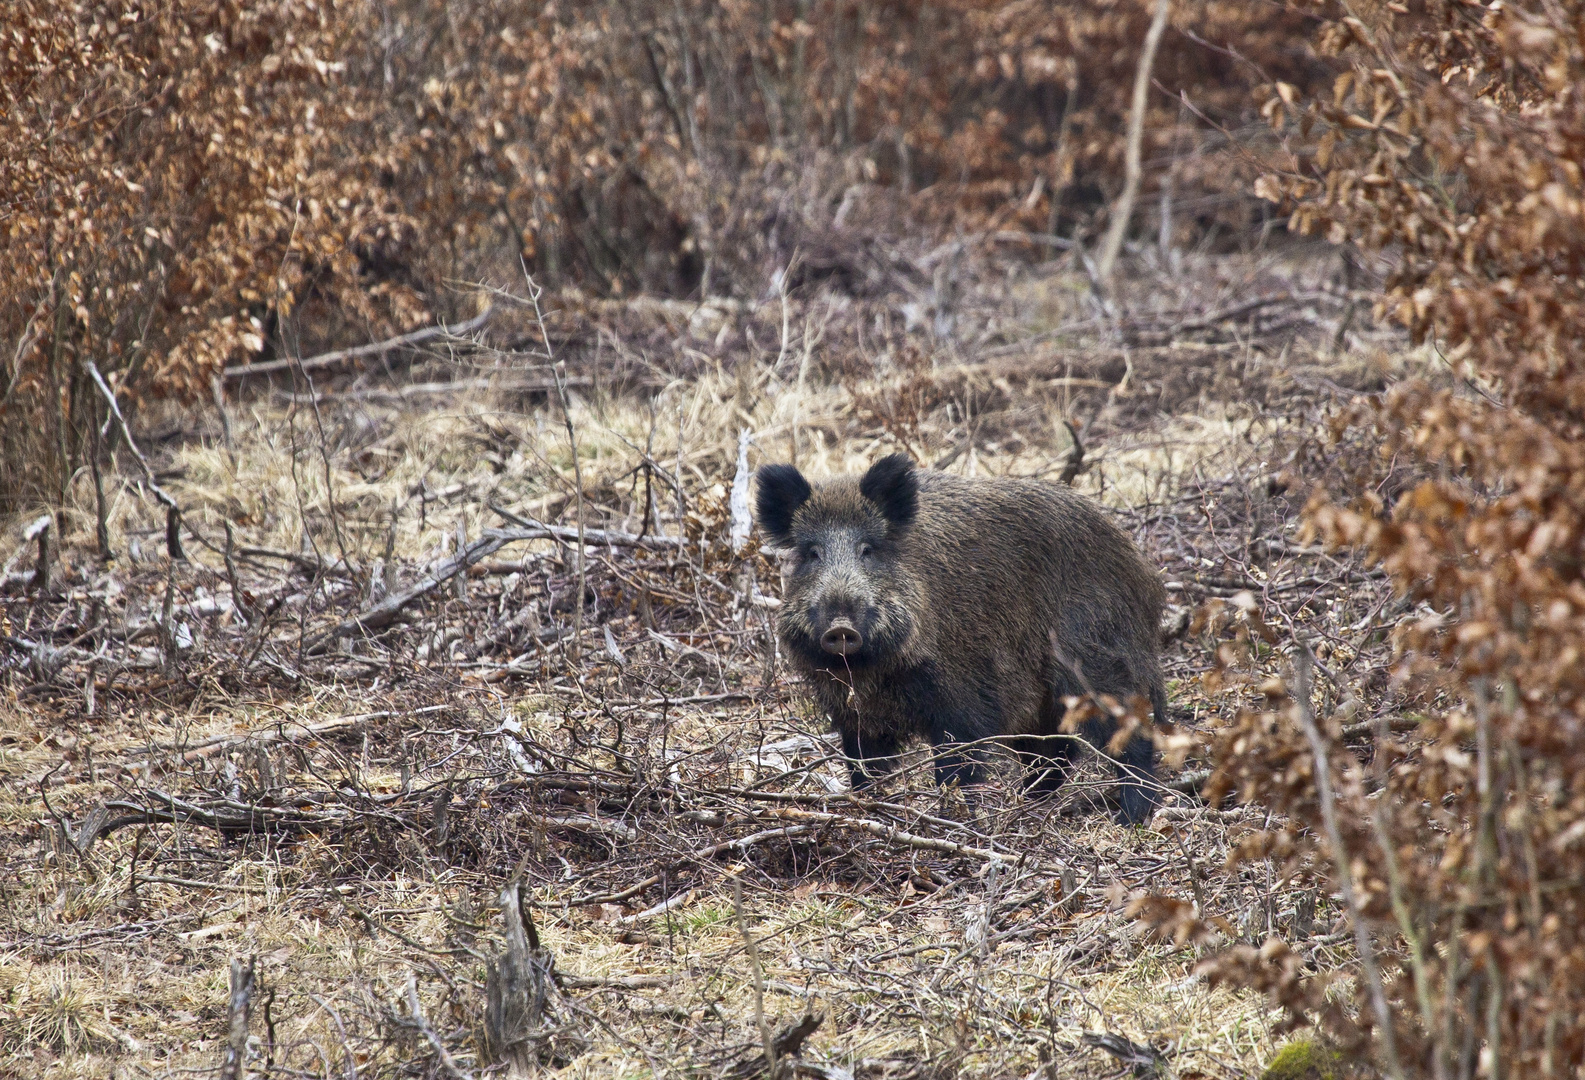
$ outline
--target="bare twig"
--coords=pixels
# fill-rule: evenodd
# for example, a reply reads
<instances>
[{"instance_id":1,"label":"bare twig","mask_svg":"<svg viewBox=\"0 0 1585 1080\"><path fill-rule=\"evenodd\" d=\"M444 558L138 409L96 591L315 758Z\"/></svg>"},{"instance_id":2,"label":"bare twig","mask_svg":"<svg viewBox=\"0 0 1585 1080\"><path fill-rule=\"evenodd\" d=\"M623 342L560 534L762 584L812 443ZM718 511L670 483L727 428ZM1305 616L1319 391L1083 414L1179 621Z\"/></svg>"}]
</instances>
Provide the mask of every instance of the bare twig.
<instances>
[{"instance_id":1,"label":"bare twig","mask_svg":"<svg viewBox=\"0 0 1585 1080\"><path fill-rule=\"evenodd\" d=\"M578 663L581 634L584 622L587 583L586 574L586 538L583 489L578 445L566 390L564 366L558 365L555 370L556 388L571 449L576 497L576 561L577 591L575 606L574 632L569 644L569 655L574 664ZM536 311L538 315L538 291L534 292Z\"/></svg>"},{"instance_id":2,"label":"bare twig","mask_svg":"<svg viewBox=\"0 0 1585 1080\"><path fill-rule=\"evenodd\" d=\"M1156 0L1152 21L1146 35L1138 66L1134 85L1125 152L1125 177L1123 190L1113 208L1109 227L1100 250L1097 267L1097 278L1103 288L1109 289L1127 228L1131 219L1142 176L1141 157L1142 135L1152 71L1158 47L1166 26L1170 7L1170 0Z\"/></svg>"},{"instance_id":3,"label":"bare twig","mask_svg":"<svg viewBox=\"0 0 1585 1080\"><path fill-rule=\"evenodd\" d=\"M754 989L754 1006L756 1023L761 1036L767 1070L772 1080L776 1077L777 1053L764 1009L764 977L756 941L749 931L742 901L741 878L733 878L733 906L740 933L743 939L750 963Z\"/></svg>"},{"instance_id":4,"label":"bare twig","mask_svg":"<svg viewBox=\"0 0 1585 1080\"><path fill-rule=\"evenodd\" d=\"M1310 744L1314 758L1314 774L1320 800L1323 823L1333 855L1339 886L1353 926L1356 944L1380 1035L1388 1074L1396 1080L1402 1080L1403 1074L1397 1053L1392 1014L1387 1002L1379 968L1367 923L1355 890L1351 862L1340 831L1325 742L1316 722L1310 699L1312 683L1313 653L1301 638L1295 660L1295 684L1293 697L1295 715Z\"/></svg>"},{"instance_id":5,"label":"bare twig","mask_svg":"<svg viewBox=\"0 0 1585 1080\"><path fill-rule=\"evenodd\" d=\"M486 530L483 536L415 585L406 590L392 594L364 612L343 621L316 639L306 650L306 655L322 655L339 637L380 629L393 623L403 608L434 590L475 563L492 554L507 544L528 537L508 534L495 530Z\"/></svg>"},{"instance_id":6,"label":"bare twig","mask_svg":"<svg viewBox=\"0 0 1585 1080\"><path fill-rule=\"evenodd\" d=\"M175 500L159 486L149 462L134 442L115 395L92 359L83 359L83 366L106 401L124 439L139 465L147 485L159 501L170 510L179 511Z\"/></svg>"},{"instance_id":7,"label":"bare twig","mask_svg":"<svg viewBox=\"0 0 1585 1080\"><path fill-rule=\"evenodd\" d=\"M601 546L651 548L675 548L682 545L680 539L655 535L639 535L616 530L585 529L583 534L586 543ZM527 531L513 538L522 540L547 539L576 542L579 530L572 527L550 525L531 518L524 518L490 502L490 509L500 516ZM507 535L512 530L497 530Z\"/></svg>"},{"instance_id":8,"label":"bare twig","mask_svg":"<svg viewBox=\"0 0 1585 1080\"><path fill-rule=\"evenodd\" d=\"M574 630L568 645L568 655L574 664L578 663L581 637L585 615L586 578L584 493L578 444L567 392L567 377L564 363L554 363L552 369L555 387L569 441L574 475L577 538L576 555L577 597L576 595ZM543 290L537 285L520 258L524 277L547 358L555 361L540 302Z\"/></svg>"},{"instance_id":9,"label":"bare twig","mask_svg":"<svg viewBox=\"0 0 1585 1080\"><path fill-rule=\"evenodd\" d=\"M442 704L401 711L382 711L343 716L313 724L278 722L265 730L218 736L196 744L185 750L179 759L180 764L189 764L222 754L237 746L245 744L262 745L301 737L314 738L349 729L377 720L434 714L452 709L452 705ZM152 744L150 750L178 750L181 746Z\"/></svg>"},{"instance_id":10,"label":"bare twig","mask_svg":"<svg viewBox=\"0 0 1585 1080\"><path fill-rule=\"evenodd\" d=\"M185 888L209 890L256 895L267 895L268 889L261 887L157 875L136 874L134 879L129 880L129 892L133 885L149 883L156 884L167 884Z\"/></svg>"},{"instance_id":11,"label":"bare twig","mask_svg":"<svg viewBox=\"0 0 1585 1080\"><path fill-rule=\"evenodd\" d=\"M446 1075L454 1080L471 1080L471 1075L460 1068L440 1037L425 1016L417 993L416 978L410 975L405 992L407 1015L394 1017L400 1025L410 1027L418 1031L430 1045Z\"/></svg>"}]
</instances>

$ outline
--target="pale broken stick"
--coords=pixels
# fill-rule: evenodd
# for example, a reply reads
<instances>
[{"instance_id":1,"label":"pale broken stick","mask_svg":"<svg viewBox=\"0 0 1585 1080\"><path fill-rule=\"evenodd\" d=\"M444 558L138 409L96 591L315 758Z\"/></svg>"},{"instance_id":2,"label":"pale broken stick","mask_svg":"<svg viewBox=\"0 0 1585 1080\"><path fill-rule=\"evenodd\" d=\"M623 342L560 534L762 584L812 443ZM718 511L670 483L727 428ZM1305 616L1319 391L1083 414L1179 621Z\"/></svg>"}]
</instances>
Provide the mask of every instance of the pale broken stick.
<instances>
[{"instance_id":1,"label":"pale broken stick","mask_svg":"<svg viewBox=\"0 0 1585 1080\"><path fill-rule=\"evenodd\" d=\"M357 633L382 629L394 622L403 609L508 544L523 541L549 539L577 541L577 529L532 523L530 527L518 529L490 529L458 555L408 589L390 595L378 604L357 615L343 621L315 640L306 651L308 655L323 655L337 639ZM682 541L674 538L640 536L611 530L585 529L584 542L614 546L679 547Z\"/></svg>"},{"instance_id":2,"label":"pale broken stick","mask_svg":"<svg viewBox=\"0 0 1585 1080\"><path fill-rule=\"evenodd\" d=\"M727 850L743 848L767 839L802 835L820 826L848 827L868 833L886 842L916 849L977 859L985 862L1023 865L1028 869L1050 871L1060 876L1069 869L1062 863L1031 863L1023 856L921 835L876 820L825 812L808 811L786 808L774 808L754 814L747 820L762 821L768 818L802 823L761 830L747 836L709 846L678 859L677 864L686 861L701 862ZM619 892L564 901L564 906L583 906L593 904L623 902L662 882L666 874L657 873Z\"/></svg>"},{"instance_id":3,"label":"pale broken stick","mask_svg":"<svg viewBox=\"0 0 1585 1080\"><path fill-rule=\"evenodd\" d=\"M418 344L439 337L461 337L482 327L492 317L494 310L492 306L479 315L460 323L428 327L372 344L327 352L301 361L291 358L248 364L227 366L223 370L224 378L231 379L267 374L294 368L303 369L316 368L366 356L375 355Z\"/></svg>"},{"instance_id":4,"label":"pale broken stick","mask_svg":"<svg viewBox=\"0 0 1585 1080\"><path fill-rule=\"evenodd\" d=\"M763 811L764 817L847 827L866 832L883 840L917 849L973 858L988 862L1022 864L1031 869L1045 869L1060 873L1066 866L1060 863L1046 864L1032 863L1024 856L913 833L874 819L849 817L845 815L788 808L774 808Z\"/></svg>"}]
</instances>

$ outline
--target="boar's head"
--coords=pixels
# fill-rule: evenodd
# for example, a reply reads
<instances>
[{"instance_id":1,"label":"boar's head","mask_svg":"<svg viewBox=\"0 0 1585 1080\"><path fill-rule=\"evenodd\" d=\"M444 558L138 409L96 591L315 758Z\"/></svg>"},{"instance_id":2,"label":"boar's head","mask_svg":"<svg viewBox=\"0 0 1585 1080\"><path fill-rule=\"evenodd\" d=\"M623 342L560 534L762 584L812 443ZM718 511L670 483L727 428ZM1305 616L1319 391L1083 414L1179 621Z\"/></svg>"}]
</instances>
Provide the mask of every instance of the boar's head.
<instances>
[{"instance_id":1,"label":"boar's head","mask_svg":"<svg viewBox=\"0 0 1585 1080\"><path fill-rule=\"evenodd\" d=\"M838 670L885 664L902 653L914 635L920 601L917 588L902 562L918 507L918 484L912 460L899 453L876 462L860 479L838 478L813 487L793 465L767 465L758 470L757 518L767 543L783 553L784 604L779 617L779 634L785 645L812 667Z\"/></svg>"}]
</instances>

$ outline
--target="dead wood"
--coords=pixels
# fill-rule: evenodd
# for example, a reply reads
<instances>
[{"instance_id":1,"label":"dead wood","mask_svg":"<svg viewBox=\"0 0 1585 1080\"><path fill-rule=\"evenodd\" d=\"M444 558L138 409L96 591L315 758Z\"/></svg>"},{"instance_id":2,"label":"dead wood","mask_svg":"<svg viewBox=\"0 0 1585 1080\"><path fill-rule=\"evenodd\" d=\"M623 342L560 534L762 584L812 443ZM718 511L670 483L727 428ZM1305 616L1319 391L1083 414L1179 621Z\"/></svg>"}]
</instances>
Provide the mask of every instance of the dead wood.
<instances>
[{"instance_id":1,"label":"dead wood","mask_svg":"<svg viewBox=\"0 0 1585 1080\"><path fill-rule=\"evenodd\" d=\"M773 1057L769 1062L763 1052L755 1057L738 1062L731 1070L730 1075L744 1080L771 1072L773 1076L784 1076L788 1074L782 1066L783 1060L797 1057L804 1043L823 1023L825 1014L810 1012L795 1022L784 1027L768 1040ZM776 1067L771 1069L772 1061Z\"/></svg>"},{"instance_id":2,"label":"dead wood","mask_svg":"<svg viewBox=\"0 0 1585 1080\"><path fill-rule=\"evenodd\" d=\"M520 882L513 881L502 894L502 913L505 930L505 949L486 966L486 1003L484 1017L484 1051L490 1062L505 1065L513 1075L528 1075L539 1065L553 1063L581 1040L555 1026L552 1005L555 988L553 957L542 947L530 913L522 898Z\"/></svg>"},{"instance_id":3,"label":"dead wood","mask_svg":"<svg viewBox=\"0 0 1585 1080\"><path fill-rule=\"evenodd\" d=\"M385 353L401 348L414 346L438 338L455 338L464 336L481 328L490 320L495 310L493 306L473 318L454 324L428 327L379 342L361 346L331 351L306 359L287 358L250 364L233 365L223 368L223 376L228 379L268 374L293 369L308 370L332 365L353 359Z\"/></svg>"},{"instance_id":4,"label":"dead wood","mask_svg":"<svg viewBox=\"0 0 1585 1080\"><path fill-rule=\"evenodd\" d=\"M92 359L83 359L83 366L107 404L121 434L143 473L145 483L169 513L180 514L174 499L157 483L154 472L147 459L134 441L115 394ZM171 527L168 520L168 533Z\"/></svg>"},{"instance_id":5,"label":"dead wood","mask_svg":"<svg viewBox=\"0 0 1585 1080\"><path fill-rule=\"evenodd\" d=\"M242 1080L246 1072L245 1067L249 1027L255 983L255 962L251 957L245 966L240 958L233 958L230 965L230 990L228 1004L227 1042L219 1074L221 1080Z\"/></svg>"},{"instance_id":6,"label":"dead wood","mask_svg":"<svg viewBox=\"0 0 1585 1080\"><path fill-rule=\"evenodd\" d=\"M410 711L390 710L350 715L310 724L278 722L270 728L252 732L219 736L203 741L184 750L178 759L181 764L191 764L203 759L223 754L236 747L244 745L262 745L301 738L315 738L356 728L372 721L402 717L434 714L450 709L449 704L416 708ZM175 744L151 744L150 749L156 751L175 751L183 748Z\"/></svg>"},{"instance_id":7,"label":"dead wood","mask_svg":"<svg viewBox=\"0 0 1585 1080\"><path fill-rule=\"evenodd\" d=\"M85 820L84 825L93 824L82 838L88 844L122 828L143 824L196 824L226 835L247 835L278 831L295 832L317 831L345 825L353 816L351 811L340 808L308 811L293 807L279 807L221 799L196 803L153 788L147 788L151 806L125 800L111 800ZM120 816L108 817L109 811L121 811ZM80 850L87 850L80 841Z\"/></svg>"},{"instance_id":8,"label":"dead wood","mask_svg":"<svg viewBox=\"0 0 1585 1080\"><path fill-rule=\"evenodd\" d=\"M1129 118L1125 154L1125 174L1123 190L1113 208L1108 230L1099 253L1097 274L1103 290L1111 290L1114 269L1132 214L1142 177L1141 154L1144 120L1152 71L1158 47L1166 26L1171 0L1156 0L1152 21L1148 29L1138 63Z\"/></svg>"},{"instance_id":9,"label":"dead wood","mask_svg":"<svg viewBox=\"0 0 1585 1080\"><path fill-rule=\"evenodd\" d=\"M406 590L394 593L364 612L338 624L315 640L306 650L308 655L320 655L327 651L337 639L359 633L366 633L389 626L405 607L428 594L469 567L511 542L532 537L517 535L506 535L497 530L487 530L485 534L437 570Z\"/></svg>"},{"instance_id":10,"label":"dead wood","mask_svg":"<svg viewBox=\"0 0 1585 1080\"><path fill-rule=\"evenodd\" d=\"M1112 1057L1122 1066L1130 1067L1132 1075L1140 1080L1171 1075L1164 1055L1154 1048L1111 1033L1085 1032L1081 1038L1084 1044L1103 1051Z\"/></svg>"},{"instance_id":11,"label":"dead wood","mask_svg":"<svg viewBox=\"0 0 1585 1080\"><path fill-rule=\"evenodd\" d=\"M409 1028L418 1032L431 1047L445 1075L453 1080L472 1080L471 1075L462 1069L447 1048L444 1041L424 1014L417 992L416 978L409 977L405 994L406 1014L391 1010L388 1014L391 1021L399 1027Z\"/></svg>"},{"instance_id":12,"label":"dead wood","mask_svg":"<svg viewBox=\"0 0 1585 1080\"><path fill-rule=\"evenodd\" d=\"M542 379L506 379L477 378L438 382L413 383L396 387L330 391L308 394L278 393L278 399L297 404L321 404L332 401L395 402L426 396L459 393L493 392L498 393L549 393L555 390L554 382ZM566 380L569 386L584 387L592 385L593 379L577 375Z\"/></svg>"}]
</instances>

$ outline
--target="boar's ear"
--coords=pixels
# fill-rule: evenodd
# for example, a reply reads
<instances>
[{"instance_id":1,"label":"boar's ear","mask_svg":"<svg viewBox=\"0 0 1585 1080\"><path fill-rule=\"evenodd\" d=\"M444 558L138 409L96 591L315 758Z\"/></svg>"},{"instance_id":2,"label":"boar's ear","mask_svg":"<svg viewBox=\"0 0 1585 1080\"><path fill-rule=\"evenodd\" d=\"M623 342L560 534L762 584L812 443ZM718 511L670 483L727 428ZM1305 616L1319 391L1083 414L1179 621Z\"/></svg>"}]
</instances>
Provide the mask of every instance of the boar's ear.
<instances>
[{"instance_id":1,"label":"boar's ear","mask_svg":"<svg viewBox=\"0 0 1585 1080\"><path fill-rule=\"evenodd\" d=\"M900 453L888 456L874 463L860 481L860 492L866 499L875 504L894 529L901 529L911 523L917 510L917 480L912 459Z\"/></svg>"},{"instance_id":2,"label":"boar's ear","mask_svg":"<svg viewBox=\"0 0 1585 1080\"><path fill-rule=\"evenodd\" d=\"M756 514L762 532L773 545L785 546L789 543L792 519L796 511L813 494L810 485L797 468L791 465L765 465L758 469L756 475L758 483Z\"/></svg>"}]
</instances>

